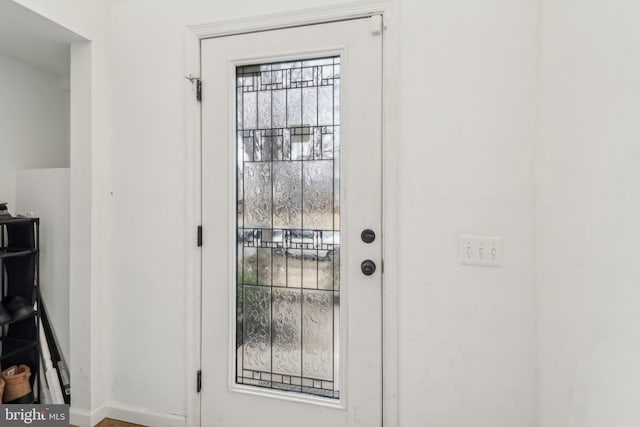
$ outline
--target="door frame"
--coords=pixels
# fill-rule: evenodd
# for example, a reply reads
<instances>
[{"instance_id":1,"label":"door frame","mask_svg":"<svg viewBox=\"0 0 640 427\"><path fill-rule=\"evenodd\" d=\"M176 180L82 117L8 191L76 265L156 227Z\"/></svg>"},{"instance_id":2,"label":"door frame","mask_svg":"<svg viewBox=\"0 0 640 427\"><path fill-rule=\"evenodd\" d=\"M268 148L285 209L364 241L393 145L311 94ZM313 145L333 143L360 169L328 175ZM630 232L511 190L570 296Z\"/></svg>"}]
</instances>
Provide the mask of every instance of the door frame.
<instances>
[{"instance_id":1,"label":"door frame","mask_svg":"<svg viewBox=\"0 0 640 427\"><path fill-rule=\"evenodd\" d=\"M185 54L184 71L185 77L200 77L200 44L202 39L331 22L382 14L384 29L383 33L382 130L382 272L382 302L383 388L382 393L383 427L398 427L399 326L397 252L397 197L396 184L398 155L393 136L398 135L397 99L398 53L398 32L393 24L397 11L397 3L389 0L366 0L348 4L290 11L230 20L216 21L189 26L185 30ZM185 347L186 355L185 394L186 427L200 427L201 401L200 395L196 390L196 372L201 368L201 309L202 266L201 249L194 244L197 226L202 222L201 117L201 105L195 98L196 85L185 79L184 90L186 161L186 240L185 263L187 275L186 290L186 312Z\"/></svg>"}]
</instances>

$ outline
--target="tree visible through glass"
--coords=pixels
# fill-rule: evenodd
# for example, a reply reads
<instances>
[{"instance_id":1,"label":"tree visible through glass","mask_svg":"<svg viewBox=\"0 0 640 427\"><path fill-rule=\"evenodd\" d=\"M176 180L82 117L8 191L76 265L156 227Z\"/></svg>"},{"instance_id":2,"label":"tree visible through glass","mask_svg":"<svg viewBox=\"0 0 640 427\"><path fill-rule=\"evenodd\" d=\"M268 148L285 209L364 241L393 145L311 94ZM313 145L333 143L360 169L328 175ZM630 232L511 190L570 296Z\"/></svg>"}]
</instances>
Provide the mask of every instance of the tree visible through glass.
<instances>
[{"instance_id":1,"label":"tree visible through glass","mask_svg":"<svg viewBox=\"0 0 640 427\"><path fill-rule=\"evenodd\" d=\"M339 183L340 132L340 57L312 59L238 67L236 71L237 129L237 222L236 383L339 399L340 216Z\"/></svg>"}]
</instances>

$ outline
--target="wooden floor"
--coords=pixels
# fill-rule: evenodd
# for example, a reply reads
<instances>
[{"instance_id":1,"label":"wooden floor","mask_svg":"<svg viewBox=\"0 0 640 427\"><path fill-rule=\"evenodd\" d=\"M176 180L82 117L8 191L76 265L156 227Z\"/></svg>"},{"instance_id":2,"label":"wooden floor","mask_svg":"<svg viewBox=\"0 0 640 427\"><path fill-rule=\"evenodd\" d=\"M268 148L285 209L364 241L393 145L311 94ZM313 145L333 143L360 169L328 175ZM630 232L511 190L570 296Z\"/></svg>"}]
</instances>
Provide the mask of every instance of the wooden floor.
<instances>
[{"instance_id":1,"label":"wooden floor","mask_svg":"<svg viewBox=\"0 0 640 427\"><path fill-rule=\"evenodd\" d=\"M111 419L105 419L96 425L96 427L146 427L136 424L135 424L119 421ZM69 426L72 427L77 427L75 426Z\"/></svg>"}]
</instances>

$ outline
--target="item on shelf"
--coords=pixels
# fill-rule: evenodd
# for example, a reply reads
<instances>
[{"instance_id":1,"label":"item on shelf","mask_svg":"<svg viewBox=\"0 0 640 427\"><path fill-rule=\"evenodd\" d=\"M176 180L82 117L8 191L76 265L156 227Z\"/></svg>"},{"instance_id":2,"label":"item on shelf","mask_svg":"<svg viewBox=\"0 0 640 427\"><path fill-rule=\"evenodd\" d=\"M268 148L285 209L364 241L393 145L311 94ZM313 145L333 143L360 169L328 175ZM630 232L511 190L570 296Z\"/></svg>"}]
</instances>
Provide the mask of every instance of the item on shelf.
<instances>
[{"instance_id":1,"label":"item on shelf","mask_svg":"<svg viewBox=\"0 0 640 427\"><path fill-rule=\"evenodd\" d=\"M26 318L30 316L34 313L34 309L28 302L24 297L19 296L7 297L3 303L6 309L11 316L12 320L18 320Z\"/></svg>"},{"instance_id":2,"label":"item on shelf","mask_svg":"<svg viewBox=\"0 0 640 427\"><path fill-rule=\"evenodd\" d=\"M12 216L8 210L6 202L0 201L0 218L11 218Z\"/></svg>"},{"instance_id":3,"label":"item on shelf","mask_svg":"<svg viewBox=\"0 0 640 427\"><path fill-rule=\"evenodd\" d=\"M61 386L64 402L64 403L69 404L71 403L70 377L69 372L56 335L53 329L53 325L50 321L46 305L41 294L40 296L38 310L41 320L40 324L43 328L45 333L44 341L41 340L41 346L47 345L50 352L51 363L52 363L57 372L60 388ZM44 354L44 350L40 353Z\"/></svg>"},{"instance_id":4,"label":"item on shelf","mask_svg":"<svg viewBox=\"0 0 640 427\"><path fill-rule=\"evenodd\" d=\"M59 383L58 373L52 362L49 347L42 322L41 321L39 328L41 351L42 360L43 362L45 375L41 378L45 381L48 386L49 396L51 399L51 403L56 404L62 404L66 403L64 399L60 382Z\"/></svg>"},{"instance_id":5,"label":"item on shelf","mask_svg":"<svg viewBox=\"0 0 640 427\"><path fill-rule=\"evenodd\" d=\"M12 320L12 317L6 309L2 303L0 303L0 324L6 323Z\"/></svg>"},{"instance_id":6,"label":"item on shelf","mask_svg":"<svg viewBox=\"0 0 640 427\"><path fill-rule=\"evenodd\" d=\"M39 395L40 404L53 404L51 394L46 377L44 373L44 363L41 357L39 364L39 376L38 378L40 383L39 385L40 397Z\"/></svg>"},{"instance_id":7,"label":"item on shelf","mask_svg":"<svg viewBox=\"0 0 640 427\"><path fill-rule=\"evenodd\" d=\"M12 404L32 404L35 400L29 380L31 373L29 366L25 365L18 366L14 365L2 371L3 378L6 384L3 396L3 403Z\"/></svg>"}]
</instances>

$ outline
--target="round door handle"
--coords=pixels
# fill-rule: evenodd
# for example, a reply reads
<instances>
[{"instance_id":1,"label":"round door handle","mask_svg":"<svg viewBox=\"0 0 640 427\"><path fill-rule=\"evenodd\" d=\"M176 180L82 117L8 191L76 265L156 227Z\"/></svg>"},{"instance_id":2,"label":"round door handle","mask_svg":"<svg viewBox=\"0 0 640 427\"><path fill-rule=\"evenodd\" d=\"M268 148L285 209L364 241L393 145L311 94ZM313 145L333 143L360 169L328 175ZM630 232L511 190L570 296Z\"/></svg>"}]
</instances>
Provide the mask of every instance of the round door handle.
<instances>
[{"instance_id":1,"label":"round door handle","mask_svg":"<svg viewBox=\"0 0 640 427\"><path fill-rule=\"evenodd\" d=\"M376 266L374 262L370 260L366 260L361 263L361 270L364 275L369 276L373 274L376 270Z\"/></svg>"}]
</instances>

